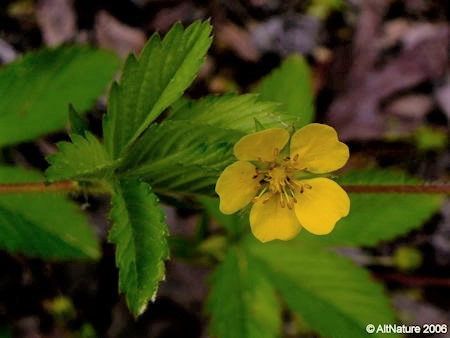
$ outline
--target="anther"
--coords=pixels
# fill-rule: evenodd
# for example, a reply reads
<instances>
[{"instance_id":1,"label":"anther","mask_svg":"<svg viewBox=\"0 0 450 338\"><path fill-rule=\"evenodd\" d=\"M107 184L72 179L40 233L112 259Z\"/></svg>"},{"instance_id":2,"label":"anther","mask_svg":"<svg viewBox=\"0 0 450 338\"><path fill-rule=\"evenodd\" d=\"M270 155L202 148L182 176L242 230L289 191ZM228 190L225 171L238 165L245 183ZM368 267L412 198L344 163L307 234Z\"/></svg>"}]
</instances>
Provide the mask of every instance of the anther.
<instances>
[{"instance_id":1,"label":"anther","mask_svg":"<svg viewBox=\"0 0 450 338\"><path fill-rule=\"evenodd\" d=\"M298 160L299 156L299 154L296 154L293 159L294 163L295 162Z\"/></svg>"},{"instance_id":2,"label":"anther","mask_svg":"<svg viewBox=\"0 0 450 338\"><path fill-rule=\"evenodd\" d=\"M307 189L312 189L312 186L308 184L304 184L304 187Z\"/></svg>"},{"instance_id":3,"label":"anther","mask_svg":"<svg viewBox=\"0 0 450 338\"><path fill-rule=\"evenodd\" d=\"M273 154L276 158L279 154L279 149L278 148L274 148L273 153Z\"/></svg>"}]
</instances>

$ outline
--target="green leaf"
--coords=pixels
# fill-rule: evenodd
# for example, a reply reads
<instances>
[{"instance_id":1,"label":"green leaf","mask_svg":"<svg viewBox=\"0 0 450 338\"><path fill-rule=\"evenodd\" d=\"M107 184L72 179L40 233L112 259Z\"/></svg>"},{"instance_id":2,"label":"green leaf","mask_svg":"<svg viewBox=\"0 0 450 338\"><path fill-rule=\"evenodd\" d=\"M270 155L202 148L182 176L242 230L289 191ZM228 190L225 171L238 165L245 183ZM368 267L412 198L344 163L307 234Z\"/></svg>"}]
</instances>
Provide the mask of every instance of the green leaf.
<instances>
[{"instance_id":1,"label":"green leaf","mask_svg":"<svg viewBox=\"0 0 450 338\"><path fill-rule=\"evenodd\" d=\"M263 338L278 337L281 329L281 309L275 294L273 287L256 264L242 252L231 249L224 260L214 272L211 279L212 289L208 301L208 309L211 314L211 332L214 336L222 338Z\"/></svg>"},{"instance_id":2,"label":"green leaf","mask_svg":"<svg viewBox=\"0 0 450 338\"><path fill-rule=\"evenodd\" d=\"M106 148L115 160L119 158L123 151L139 137L142 133L165 109L179 98L194 79L195 75L202 64L206 53L211 43L211 25L207 22L197 21L184 30L180 23L175 24L162 41L158 34L154 34L147 43L138 59L130 55L125 64L119 84L113 85L109 97L108 111L104 121L104 135Z\"/></svg>"},{"instance_id":3,"label":"green leaf","mask_svg":"<svg viewBox=\"0 0 450 338\"><path fill-rule=\"evenodd\" d=\"M227 230L229 236L236 237L248 230L248 225L247 223L248 215L237 213L230 215L226 215L222 213L219 209L219 198L203 197L198 197L197 199L202 205L208 213L210 215L221 225Z\"/></svg>"},{"instance_id":4,"label":"green leaf","mask_svg":"<svg viewBox=\"0 0 450 338\"><path fill-rule=\"evenodd\" d=\"M159 282L164 279L164 262L168 257L168 249L167 238L168 232L165 221L165 216L159 204L156 195L151 192L150 186L136 179L123 179L115 184L110 217L113 223L109 236L109 240L116 245L116 264L119 269L119 290L125 295L128 306L136 318L145 311L148 301L155 298Z\"/></svg>"},{"instance_id":5,"label":"green leaf","mask_svg":"<svg viewBox=\"0 0 450 338\"><path fill-rule=\"evenodd\" d=\"M240 138L241 133L212 126L200 125L186 121L175 121L167 120L158 125L153 124L135 144L122 162L118 172L122 175L126 176L141 177L152 185L156 192L204 193L211 193L211 189L224 167L233 161L232 146Z\"/></svg>"},{"instance_id":6,"label":"green leaf","mask_svg":"<svg viewBox=\"0 0 450 338\"><path fill-rule=\"evenodd\" d=\"M360 245L373 246L383 240L389 240L406 233L424 224L440 207L441 199L440 195L385 193L355 193L350 195L351 205L349 215L338 222L333 232L326 236L315 236L305 232L301 234L301 240L308 241L314 241L331 245ZM337 180L339 184L386 185L393 184L421 184L418 180L409 177L403 173L394 171L374 169L355 171L348 173Z\"/></svg>"},{"instance_id":7,"label":"green leaf","mask_svg":"<svg viewBox=\"0 0 450 338\"><path fill-rule=\"evenodd\" d=\"M56 145L61 152L48 156L47 160L51 166L46 170L46 174L50 182L69 179L76 180L86 180L103 178L111 174L112 169L114 165L110 159L103 146L93 134L86 132L84 137L77 134L71 134L72 142L61 142Z\"/></svg>"},{"instance_id":8,"label":"green leaf","mask_svg":"<svg viewBox=\"0 0 450 338\"><path fill-rule=\"evenodd\" d=\"M86 122L82 116L76 111L72 104L69 104L69 118L71 133L74 133L79 135L84 136L86 131L88 131L88 126Z\"/></svg>"},{"instance_id":9,"label":"green leaf","mask_svg":"<svg viewBox=\"0 0 450 338\"><path fill-rule=\"evenodd\" d=\"M299 55L293 55L284 60L281 66L266 77L255 91L261 94L260 98L261 100L278 102L282 104L280 110L292 116L296 116L295 127L299 128L313 121L315 113L314 110L314 102L311 78L309 67L304 58Z\"/></svg>"},{"instance_id":10,"label":"green leaf","mask_svg":"<svg viewBox=\"0 0 450 338\"><path fill-rule=\"evenodd\" d=\"M194 122L200 124L214 126L241 132L242 136L247 133L254 132L255 124L255 118L267 128L276 127L285 127L294 123L298 118L298 114L282 113L279 112L279 104L271 102L258 101L258 95L254 94L239 95L231 94L227 94L222 96L211 95L196 101L184 99L178 101L174 105L170 117L171 120L180 120Z\"/></svg>"},{"instance_id":11,"label":"green leaf","mask_svg":"<svg viewBox=\"0 0 450 338\"><path fill-rule=\"evenodd\" d=\"M79 211L79 207L67 200L63 194L53 193L34 193L20 194L12 193L0 195L0 247L14 253L19 252L34 257L39 257L49 259L62 259L99 258L99 245L85 216ZM39 182L43 180L43 176L39 173L16 168L0 167L0 183L16 183Z\"/></svg>"},{"instance_id":12,"label":"green leaf","mask_svg":"<svg viewBox=\"0 0 450 338\"><path fill-rule=\"evenodd\" d=\"M367 337L365 328L367 324L395 324L394 314L384 293L381 286L372 281L368 273L363 269L357 267L347 260L325 250L320 246L315 246L308 243L296 245L292 242L274 242L263 244L258 242L251 237L245 244L249 254L261 263L266 273L283 298L289 308L297 313L313 328L326 337Z\"/></svg>"},{"instance_id":13,"label":"green leaf","mask_svg":"<svg viewBox=\"0 0 450 338\"><path fill-rule=\"evenodd\" d=\"M41 135L63 128L67 121L67 107L69 103L74 104L82 113L93 106L98 96L102 94L107 84L112 78L119 64L117 57L112 53L81 46L65 46L54 49L46 49L27 54L22 58L10 64L0 71L0 146L31 140Z\"/></svg>"}]
</instances>

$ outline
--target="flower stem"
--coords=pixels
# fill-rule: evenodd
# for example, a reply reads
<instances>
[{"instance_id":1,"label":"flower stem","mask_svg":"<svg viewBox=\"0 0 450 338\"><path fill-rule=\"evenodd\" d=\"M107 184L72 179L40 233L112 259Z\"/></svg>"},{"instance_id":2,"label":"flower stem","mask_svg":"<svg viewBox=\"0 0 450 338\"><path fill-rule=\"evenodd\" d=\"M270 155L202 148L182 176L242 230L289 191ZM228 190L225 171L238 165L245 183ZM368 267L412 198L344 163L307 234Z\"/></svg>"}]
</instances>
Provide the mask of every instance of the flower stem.
<instances>
[{"instance_id":1,"label":"flower stem","mask_svg":"<svg viewBox=\"0 0 450 338\"><path fill-rule=\"evenodd\" d=\"M85 192L91 194L106 194L111 192L104 183L102 185L100 181L99 184L91 184L83 185L73 181L65 180L67 181L61 181L50 184L43 182L15 183L0 183L0 194L29 193L65 192L67 193L74 192Z\"/></svg>"},{"instance_id":2,"label":"flower stem","mask_svg":"<svg viewBox=\"0 0 450 338\"><path fill-rule=\"evenodd\" d=\"M414 193L437 194L450 194L450 185L342 185L343 189L350 193Z\"/></svg>"},{"instance_id":3,"label":"flower stem","mask_svg":"<svg viewBox=\"0 0 450 338\"><path fill-rule=\"evenodd\" d=\"M342 187L349 193L413 193L436 194L450 194L450 185L343 185ZM73 181L61 181L51 184L47 184L43 182L23 183L4 183L0 184L0 194L16 193L51 192L75 192L85 190L99 193L98 187L93 189L81 187L80 185Z\"/></svg>"}]
</instances>

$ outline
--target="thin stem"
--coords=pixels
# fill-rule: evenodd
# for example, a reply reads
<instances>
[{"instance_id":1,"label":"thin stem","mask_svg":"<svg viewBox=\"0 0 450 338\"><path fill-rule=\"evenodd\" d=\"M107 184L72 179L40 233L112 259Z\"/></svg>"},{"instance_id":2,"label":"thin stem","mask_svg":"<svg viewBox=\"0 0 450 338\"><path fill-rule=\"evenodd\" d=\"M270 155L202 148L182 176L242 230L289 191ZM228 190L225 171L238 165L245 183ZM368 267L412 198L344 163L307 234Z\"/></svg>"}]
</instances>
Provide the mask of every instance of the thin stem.
<instances>
[{"instance_id":1,"label":"thin stem","mask_svg":"<svg viewBox=\"0 0 450 338\"><path fill-rule=\"evenodd\" d=\"M10 183L0 184L0 194L17 193L36 193L59 192L66 192L64 193L77 192L75 193L83 192L94 195L109 194L111 190L105 182L100 182L93 184L82 185L74 181L61 181L50 184L43 182L19 183Z\"/></svg>"},{"instance_id":2,"label":"thin stem","mask_svg":"<svg viewBox=\"0 0 450 338\"><path fill-rule=\"evenodd\" d=\"M450 185L342 185L343 189L350 193L408 193L445 194L450 194Z\"/></svg>"},{"instance_id":3,"label":"thin stem","mask_svg":"<svg viewBox=\"0 0 450 338\"><path fill-rule=\"evenodd\" d=\"M43 182L23 183L6 183L0 184L0 194L15 193L51 192L59 191L57 192L90 191L94 193L107 192L104 188L94 186L90 187L82 187L74 181L61 181L51 184L47 184ZM350 193L413 193L436 194L450 194L450 185L379 185L342 185L343 189Z\"/></svg>"},{"instance_id":4,"label":"thin stem","mask_svg":"<svg viewBox=\"0 0 450 338\"><path fill-rule=\"evenodd\" d=\"M0 184L0 194L15 193L21 193L44 192L53 192L57 191L60 192L64 192L79 191L79 186L73 181L61 181L51 184L47 184L43 182L21 183L6 183Z\"/></svg>"}]
</instances>

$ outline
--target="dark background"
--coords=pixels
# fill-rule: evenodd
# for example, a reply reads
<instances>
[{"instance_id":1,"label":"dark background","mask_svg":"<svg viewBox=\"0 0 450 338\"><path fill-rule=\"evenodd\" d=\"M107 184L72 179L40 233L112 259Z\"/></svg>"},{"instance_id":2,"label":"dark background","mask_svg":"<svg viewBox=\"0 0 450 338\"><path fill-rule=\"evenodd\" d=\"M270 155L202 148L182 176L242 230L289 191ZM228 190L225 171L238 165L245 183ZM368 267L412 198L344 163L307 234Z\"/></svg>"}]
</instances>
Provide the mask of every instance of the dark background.
<instances>
[{"instance_id":1,"label":"dark background","mask_svg":"<svg viewBox=\"0 0 450 338\"><path fill-rule=\"evenodd\" d=\"M326 5L337 1L264 0L230 1L125 0L121 1L21 0L16 1L2 0L0 7L0 64L6 64L25 52L62 43L87 43L115 51L123 58L131 51L138 52L154 30L165 33L176 20L188 24L198 18L210 18L214 28L215 39L207 60L189 93L193 97L230 91L247 92L263 77L278 66L283 58L292 53L303 53L310 64L316 99L317 120L332 125L351 149L351 168L376 164L382 167L400 168L429 182L448 182L450 158L448 150L448 123L450 116L450 91L449 50L450 33L448 1L412 0L342 1L339 7ZM207 322L204 307L209 269L172 260L168 265L167 279L161 285L158 299L137 322L132 319L118 293L113 247L104 243L103 258L97 263L81 262L53 263L0 252L0 338L3 328L18 337L91 337L95 333L99 337L207 337ZM420 258L410 271L378 261L363 262L388 289L399 318L408 323L450 323L450 210L448 201L439 212L420 229L394 241L382 243L375 249L356 249L343 252L361 263L361 257L390 257L401 247L413 248ZM47 166L45 156L54 149L54 142L67 138L66 133L58 133L7 150L7 158L13 163L43 169ZM98 235L105 242L107 223L108 198L78 197L77 202L85 205ZM167 208L169 225L173 234L192 235L195 212ZM91 129L99 135L101 128L101 117L105 110L105 98L101 99L87 115ZM286 330L282 336L293 336Z\"/></svg>"}]
</instances>

